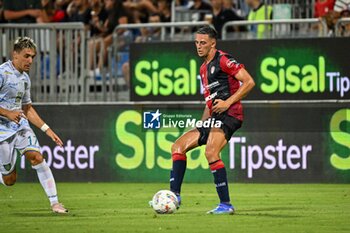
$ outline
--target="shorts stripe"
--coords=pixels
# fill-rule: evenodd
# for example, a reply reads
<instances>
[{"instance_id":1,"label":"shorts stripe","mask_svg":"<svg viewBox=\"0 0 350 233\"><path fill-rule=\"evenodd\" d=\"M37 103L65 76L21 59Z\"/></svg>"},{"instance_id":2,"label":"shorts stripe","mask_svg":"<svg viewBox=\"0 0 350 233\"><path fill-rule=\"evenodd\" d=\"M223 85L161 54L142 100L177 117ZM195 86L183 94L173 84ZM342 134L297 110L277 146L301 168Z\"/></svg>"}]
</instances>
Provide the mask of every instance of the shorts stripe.
<instances>
[{"instance_id":1,"label":"shorts stripe","mask_svg":"<svg viewBox=\"0 0 350 233\"><path fill-rule=\"evenodd\" d=\"M33 151L41 153L40 152L40 148L32 147L28 147L22 150L20 150L20 152L22 155L29 151Z\"/></svg>"}]
</instances>

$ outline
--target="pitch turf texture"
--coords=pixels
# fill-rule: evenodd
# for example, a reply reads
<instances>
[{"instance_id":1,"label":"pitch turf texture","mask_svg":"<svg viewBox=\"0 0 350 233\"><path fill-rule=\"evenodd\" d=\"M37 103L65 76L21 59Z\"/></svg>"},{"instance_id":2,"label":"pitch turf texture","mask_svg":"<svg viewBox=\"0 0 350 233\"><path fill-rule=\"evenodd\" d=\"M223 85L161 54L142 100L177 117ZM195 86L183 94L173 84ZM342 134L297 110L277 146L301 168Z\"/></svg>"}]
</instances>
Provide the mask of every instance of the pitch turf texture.
<instances>
[{"instance_id":1,"label":"pitch turf texture","mask_svg":"<svg viewBox=\"0 0 350 233\"><path fill-rule=\"evenodd\" d=\"M21 232L25 233L36 232L56 232L63 233L72 232L76 233L85 232L147 232L151 233L162 232L174 232L178 233L193 232L209 233L218 232L228 232L232 233L241 232L319 232L350 232L350 185L318 184L231 184L231 195L237 210L235 215L218 216L206 215L206 211L214 207L217 202L217 197L212 184L183 184L183 202L179 211L171 215L156 215L148 205L148 201L157 190L167 188L167 184L83 183L59 183L60 200L70 209L70 214L63 216L51 213L48 207L48 203L39 184L19 183L9 188L0 187L0 233Z\"/></svg>"}]
</instances>

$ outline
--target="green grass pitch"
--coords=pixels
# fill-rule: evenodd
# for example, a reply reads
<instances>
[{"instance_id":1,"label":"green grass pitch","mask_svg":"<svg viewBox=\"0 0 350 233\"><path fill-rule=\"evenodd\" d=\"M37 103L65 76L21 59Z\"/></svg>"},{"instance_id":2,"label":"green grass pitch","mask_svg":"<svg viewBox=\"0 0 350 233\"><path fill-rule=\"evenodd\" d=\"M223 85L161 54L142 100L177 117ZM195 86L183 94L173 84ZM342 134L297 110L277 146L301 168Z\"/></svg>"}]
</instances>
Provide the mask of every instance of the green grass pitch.
<instances>
[{"instance_id":1,"label":"green grass pitch","mask_svg":"<svg viewBox=\"0 0 350 233\"><path fill-rule=\"evenodd\" d=\"M178 233L193 232L207 233L220 232L228 232L232 233L241 232L282 232L313 232L321 233L350 232L350 185L344 184L231 184L231 197L237 210L235 215L218 216L206 215L206 211L214 207L218 200L213 184L184 184L182 194L183 203L178 212L171 215L156 215L148 205L148 202L156 191L168 188L167 184L146 183L142 184L122 183L59 183L58 187L61 201L70 209L70 214L63 216L51 213L48 206L48 202L41 187L38 183L19 183L12 187L0 187L0 232L23 232L27 233L36 232L64 233L71 232L77 233L84 232L126 232L130 233L141 232L149 233L164 232L174 232Z\"/></svg>"}]
</instances>

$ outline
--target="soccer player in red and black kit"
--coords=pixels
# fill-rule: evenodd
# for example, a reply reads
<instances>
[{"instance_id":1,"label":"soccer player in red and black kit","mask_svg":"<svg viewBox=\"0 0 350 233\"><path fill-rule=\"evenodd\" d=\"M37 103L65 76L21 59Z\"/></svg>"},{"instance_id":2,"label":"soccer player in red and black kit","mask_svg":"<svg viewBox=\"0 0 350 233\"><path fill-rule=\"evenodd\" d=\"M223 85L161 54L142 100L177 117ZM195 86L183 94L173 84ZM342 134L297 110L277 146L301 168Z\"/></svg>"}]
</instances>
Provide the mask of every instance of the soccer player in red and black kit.
<instances>
[{"instance_id":1,"label":"soccer player in red and black kit","mask_svg":"<svg viewBox=\"0 0 350 233\"><path fill-rule=\"evenodd\" d=\"M206 102L206 106L203 115L202 120L210 120L221 124L210 124L211 126L216 125L222 125L219 127L205 128L203 127L190 130L177 139L172 148L172 157L173 163L170 180L170 188L177 196L180 204L181 200L180 193L181 187L186 168L186 152L199 146L206 144L205 155L207 159L212 173L214 177L214 183L221 203L214 209L207 212L211 214L234 214L234 208L230 201L226 170L223 162L220 158L220 152L230 139L235 131L241 127L243 119L243 110L240 100L248 94L256 84L243 65L239 63L230 55L222 51L216 49L217 32L209 26L204 26L197 31L195 37L195 43L198 55L205 60L200 69L200 74L204 91L204 95Z\"/></svg>"}]
</instances>

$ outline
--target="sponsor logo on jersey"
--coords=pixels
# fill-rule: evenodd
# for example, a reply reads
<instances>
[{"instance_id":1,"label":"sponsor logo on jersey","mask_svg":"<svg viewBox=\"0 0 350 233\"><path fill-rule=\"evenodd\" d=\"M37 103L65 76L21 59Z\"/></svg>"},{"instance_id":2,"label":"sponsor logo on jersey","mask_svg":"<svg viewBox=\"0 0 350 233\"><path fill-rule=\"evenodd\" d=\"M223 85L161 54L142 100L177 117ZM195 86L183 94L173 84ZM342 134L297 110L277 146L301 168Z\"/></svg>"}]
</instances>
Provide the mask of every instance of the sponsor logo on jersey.
<instances>
[{"instance_id":1,"label":"sponsor logo on jersey","mask_svg":"<svg viewBox=\"0 0 350 233\"><path fill-rule=\"evenodd\" d=\"M232 68L237 62L237 61L233 59L229 59L226 61L226 65L228 68Z\"/></svg>"},{"instance_id":2,"label":"sponsor logo on jersey","mask_svg":"<svg viewBox=\"0 0 350 233\"><path fill-rule=\"evenodd\" d=\"M218 93L216 92L213 93L205 98L205 100L206 102L211 100L216 97Z\"/></svg>"},{"instance_id":3,"label":"sponsor logo on jersey","mask_svg":"<svg viewBox=\"0 0 350 233\"><path fill-rule=\"evenodd\" d=\"M209 84L204 87L206 88L204 89L209 90L218 86L220 86L220 85L219 81L215 81L215 82Z\"/></svg>"},{"instance_id":4,"label":"sponsor logo on jersey","mask_svg":"<svg viewBox=\"0 0 350 233\"><path fill-rule=\"evenodd\" d=\"M211 74L213 74L215 70L215 66L212 66L210 70Z\"/></svg>"}]
</instances>

